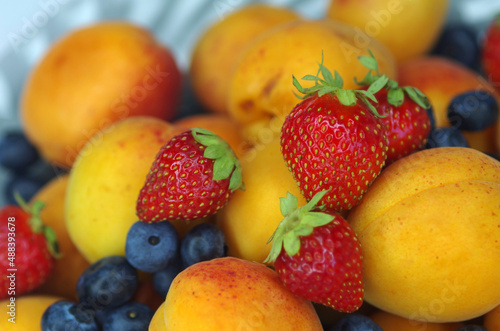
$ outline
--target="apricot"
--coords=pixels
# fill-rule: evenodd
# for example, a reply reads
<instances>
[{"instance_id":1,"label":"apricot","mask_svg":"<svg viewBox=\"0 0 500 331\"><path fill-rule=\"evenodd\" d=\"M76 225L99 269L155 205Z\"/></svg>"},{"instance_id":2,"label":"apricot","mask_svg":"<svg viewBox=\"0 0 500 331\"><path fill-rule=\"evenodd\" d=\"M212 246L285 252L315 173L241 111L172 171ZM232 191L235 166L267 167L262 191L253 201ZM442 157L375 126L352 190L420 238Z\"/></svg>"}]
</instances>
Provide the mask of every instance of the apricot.
<instances>
[{"instance_id":1,"label":"apricot","mask_svg":"<svg viewBox=\"0 0 500 331\"><path fill-rule=\"evenodd\" d=\"M411 320L383 311L377 311L369 316L385 331L399 331L403 330L408 331L455 331L462 327L463 323L458 322L444 323L438 323L426 322Z\"/></svg>"},{"instance_id":2,"label":"apricot","mask_svg":"<svg viewBox=\"0 0 500 331\"><path fill-rule=\"evenodd\" d=\"M252 261L263 262L269 253L271 246L268 241L283 218L280 209L280 197L285 197L288 191L299 199L299 206L307 203L288 169L280 151L279 139L275 139L265 144L258 145L241 157L242 172L245 183L245 191L237 190L229 202L216 216L216 223L224 233L228 247L228 255Z\"/></svg>"},{"instance_id":3,"label":"apricot","mask_svg":"<svg viewBox=\"0 0 500 331\"><path fill-rule=\"evenodd\" d=\"M137 198L157 153L164 144L180 131L174 125L154 117L131 117L114 124L88 142L81 151L70 173L66 196L65 215L68 233L76 246L89 262L92 263L103 257L111 255L124 255L125 242L127 233L131 225L138 220L135 208Z\"/></svg>"},{"instance_id":4,"label":"apricot","mask_svg":"<svg viewBox=\"0 0 500 331\"><path fill-rule=\"evenodd\" d=\"M461 93L472 91L486 91L493 94L500 103L500 96L493 86L485 79L475 72L461 64L455 61L443 57L433 56L423 56L404 62L398 66L398 79L401 86L409 85L420 89L429 99L432 104L437 127L446 127L451 125L447 116L447 110L450 103L455 96ZM492 126L485 130L478 132L463 132L468 140L470 147L474 148L486 153L496 152L500 151L500 133L496 133L500 124L496 126L492 122ZM495 142L495 133L498 136L496 144Z\"/></svg>"},{"instance_id":5,"label":"apricot","mask_svg":"<svg viewBox=\"0 0 500 331\"><path fill-rule=\"evenodd\" d=\"M351 26L330 20L298 20L292 22L284 23L264 33L247 47L243 53L235 69L230 85L228 99L228 111L235 120L244 125L249 125L255 122L270 120L274 117L282 119L287 115L300 100L294 95L296 91L292 83L293 74L299 80L307 74L316 74L323 55L324 59L323 64L332 71L336 71L342 76L345 88L356 88L354 78L362 79L366 73L366 68L362 66L357 57L361 55L368 55L369 48L378 60L380 71L392 77L396 76L396 68L393 56L387 48L378 41L364 34L360 34ZM314 85L312 81L300 81L305 88Z\"/></svg>"},{"instance_id":6,"label":"apricot","mask_svg":"<svg viewBox=\"0 0 500 331\"><path fill-rule=\"evenodd\" d=\"M246 46L264 32L282 23L298 19L299 15L290 9L283 7L276 7L268 4L260 3L247 5L235 10L220 20L208 27L200 37L196 44L192 54L189 75L195 92L200 101L208 110L223 113L227 112L226 98L231 76L236 62Z\"/></svg>"},{"instance_id":7,"label":"apricot","mask_svg":"<svg viewBox=\"0 0 500 331\"><path fill-rule=\"evenodd\" d=\"M150 323L149 326L148 330L151 331L163 331L167 330L164 319L164 310L165 302L163 302L156 310Z\"/></svg>"},{"instance_id":8,"label":"apricot","mask_svg":"<svg viewBox=\"0 0 500 331\"><path fill-rule=\"evenodd\" d=\"M380 0L376 1L354 0L331 0L327 15L327 17L352 25L358 30L378 40L387 46L398 62L424 54L429 51L438 37L445 22L447 16L449 4L449 0Z\"/></svg>"},{"instance_id":9,"label":"apricot","mask_svg":"<svg viewBox=\"0 0 500 331\"><path fill-rule=\"evenodd\" d=\"M484 325L488 330L493 331L500 331L500 305L499 305L484 316Z\"/></svg>"},{"instance_id":10,"label":"apricot","mask_svg":"<svg viewBox=\"0 0 500 331\"><path fill-rule=\"evenodd\" d=\"M43 294L60 296L73 301L77 300L76 291L76 284L82 272L90 265L74 244L71 239L66 226L64 211L66 193L69 175L65 174L55 178L48 183L32 198L31 202L38 201L44 202L45 206L40 215L45 225L49 226L55 231L61 255L61 257L55 260L54 268L49 278L35 292Z\"/></svg>"},{"instance_id":11,"label":"apricot","mask_svg":"<svg viewBox=\"0 0 500 331\"><path fill-rule=\"evenodd\" d=\"M181 75L174 58L168 49L156 41L152 33L145 29L127 22L101 22L71 32L52 46L42 59L34 68L25 84L21 99L20 116L23 127L27 135L47 160L60 166L71 167L79 151L91 137L116 121L135 115L152 116L168 120L173 119L176 114L181 90Z\"/></svg>"},{"instance_id":12,"label":"apricot","mask_svg":"<svg viewBox=\"0 0 500 331\"><path fill-rule=\"evenodd\" d=\"M0 320L0 329L3 331L34 331L41 330L41 318L48 306L57 301L65 299L62 297L47 295L32 294L19 297L15 297L14 303L8 298L0 301L2 316Z\"/></svg>"},{"instance_id":13,"label":"apricot","mask_svg":"<svg viewBox=\"0 0 500 331\"><path fill-rule=\"evenodd\" d=\"M492 309L500 303L500 182L500 162L474 149L455 147L445 147L421 151L399 160L385 169L374 182L359 204L349 213L348 220L359 238L363 252L363 270L366 301L380 309L412 320L437 323L463 321L480 316Z\"/></svg>"},{"instance_id":14,"label":"apricot","mask_svg":"<svg viewBox=\"0 0 500 331\"><path fill-rule=\"evenodd\" d=\"M283 285L276 272L262 264L230 257L225 257L195 264L182 271L173 281L165 301L164 312L165 330L198 330L202 331L217 330L307 330L311 331L323 329L311 302L296 296Z\"/></svg>"}]
</instances>

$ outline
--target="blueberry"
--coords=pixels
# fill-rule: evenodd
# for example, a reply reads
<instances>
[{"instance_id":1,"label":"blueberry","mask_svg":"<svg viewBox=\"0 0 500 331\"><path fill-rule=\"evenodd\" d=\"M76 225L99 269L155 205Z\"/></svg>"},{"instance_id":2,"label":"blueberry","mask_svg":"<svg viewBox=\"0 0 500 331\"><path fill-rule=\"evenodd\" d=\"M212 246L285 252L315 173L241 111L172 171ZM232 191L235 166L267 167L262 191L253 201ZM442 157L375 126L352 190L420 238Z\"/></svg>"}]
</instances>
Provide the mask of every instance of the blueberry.
<instances>
[{"instance_id":1,"label":"blueberry","mask_svg":"<svg viewBox=\"0 0 500 331\"><path fill-rule=\"evenodd\" d=\"M382 328L371 319L367 316L355 313L354 313L343 316L329 331L382 331Z\"/></svg>"},{"instance_id":2,"label":"blueberry","mask_svg":"<svg viewBox=\"0 0 500 331\"><path fill-rule=\"evenodd\" d=\"M127 235L125 249L125 255L130 264L139 270L150 273L154 273L167 267L170 261L174 259L178 253L179 249L179 239L177 231L173 225L169 221L165 221L154 223L147 223L138 221L130 227Z\"/></svg>"},{"instance_id":3,"label":"blueberry","mask_svg":"<svg viewBox=\"0 0 500 331\"><path fill-rule=\"evenodd\" d=\"M58 301L50 305L44 312L41 319L41 327L42 331L64 331L69 330L92 331L96 331L100 329L94 317L95 316L93 311L84 307L80 304L63 300L62 301Z\"/></svg>"},{"instance_id":4,"label":"blueberry","mask_svg":"<svg viewBox=\"0 0 500 331\"><path fill-rule=\"evenodd\" d=\"M19 176L14 176L9 179L5 185L4 192L5 200L7 204L17 205L18 204L15 198L15 193L19 194L23 201L30 201L35 194L44 186L44 183L42 182L25 177Z\"/></svg>"},{"instance_id":5,"label":"blueberry","mask_svg":"<svg viewBox=\"0 0 500 331\"><path fill-rule=\"evenodd\" d=\"M430 133L426 146L426 148L447 147L469 147L468 141L461 131L454 127L445 127L436 129Z\"/></svg>"},{"instance_id":6,"label":"blueberry","mask_svg":"<svg viewBox=\"0 0 500 331\"><path fill-rule=\"evenodd\" d=\"M151 320L154 314L153 310L145 304L137 302L129 302L119 307L109 310L106 315L102 326L104 331L147 331Z\"/></svg>"},{"instance_id":7,"label":"blueberry","mask_svg":"<svg viewBox=\"0 0 500 331\"><path fill-rule=\"evenodd\" d=\"M137 270L131 266L125 257L115 255L102 258L88 267L82 274L79 279L76 287L78 299L84 306L92 308L96 310L119 306L129 301L136 291L138 284L138 277Z\"/></svg>"},{"instance_id":8,"label":"blueberry","mask_svg":"<svg viewBox=\"0 0 500 331\"><path fill-rule=\"evenodd\" d=\"M154 273L152 279L154 288L161 297L165 298L167 294L171 284L173 280L183 269L181 260L182 259L178 258L173 261L164 269Z\"/></svg>"},{"instance_id":9,"label":"blueberry","mask_svg":"<svg viewBox=\"0 0 500 331\"><path fill-rule=\"evenodd\" d=\"M488 329L484 327L479 325L475 325L471 324L472 325L467 325L460 328L456 331L488 331Z\"/></svg>"},{"instance_id":10,"label":"blueberry","mask_svg":"<svg viewBox=\"0 0 500 331\"><path fill-rule=\"evenodd\" d=\"M463 93L458 95L453 98L449 105L447 112L448 119L451 124L461 130L470 131L478 131L483 130L492 125L497 121L499 114L498 104L495 97L486 91L478 90Z\"/></svg>"},{"instance_id":11,"label":"blueberry","mask_svg":"<svg viewBox=\"0 0 500 331\"><path fill-rule=\"evenodd\" d=\"M436 126L435 121L435 116L434 111L432 105L430 108L426 108L426 111L428 115L430 122L430 131L431 131L435 130Z\"/></svg>"},{"instance_id":12,"label":"blueberry","mask_svg":"<svg viewBox=\"0 0 500 331\"><path fill-rule=\"evenodd\" d=\"M12 171L22 171L34 163L40 158L37 150L28 140L22 132L8 132L0 141L0 165Z\"/></svg>"},{"instance_id":13,"label":"blueberry","mask_svg":"<svg viewBox=\"0 0 500 331\"><path fill-rule=\"evenodd\" d=\"M432 52L433 54L449 58L461 63L471 69L476 70L479 68L479 62L480 47L476 33L471 27L465 24L456 24L445 27L437 41Z\"/></svg>"},{"instance_id":14,"label":"blueberry","mask_svg":"<svg viewBox=\"0 0 500 331\"><path fill-rule=\"evenodd\" d=\"M226 252L225 239L224 235L220 229L216 225L209 223L202 223L197 225L190 230L183 239L181 245L181 257L184 268L199 262L225 256Z\"/></svg>"}]
</instances>

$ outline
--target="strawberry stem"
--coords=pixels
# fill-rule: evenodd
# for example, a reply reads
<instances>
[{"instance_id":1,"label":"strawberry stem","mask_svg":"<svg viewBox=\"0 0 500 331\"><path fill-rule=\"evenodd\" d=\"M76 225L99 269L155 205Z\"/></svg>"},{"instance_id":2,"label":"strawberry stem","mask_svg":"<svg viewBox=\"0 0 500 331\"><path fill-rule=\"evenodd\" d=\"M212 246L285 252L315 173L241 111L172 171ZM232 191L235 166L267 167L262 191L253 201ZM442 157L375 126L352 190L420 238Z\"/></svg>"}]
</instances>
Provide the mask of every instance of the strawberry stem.
<instances>
[{"instance_id":1,"label":"strawberry stem","mask_svg":"<svg viewBox=\"0 0 500 331\"><path fill-rule=\"evenodd\" d=\"M332 215L317 211L323 209L324 205L319 206L317 204L329 190L323 190L315 195L307 204L302 207L298 208L298 200L294 195L288 192L286 198L280 198L280 206L281 212L284 217L267 243L272 242L272 246L269 254L264 261L264 263L271 263L275 261L283 248L289 256L294 256L299 252L301 243L300 237L311 235L315 227L326 225L334 219Z\"/></svg>"},{"instance_id":2,"label":"strawberry stem","mask_svg":"<svg viewBox=\"0 0 500 331\"><path fill-rule=\"evenodd\" d=\"M314 85L305 89L300 83L296 77L292 75L292 80L293 84L297 90L302 96L295 94L298 98L303 99L316 94L320 97L328 93L336 96L342 105L353 106L360 100L367 105L370 110L378 117L382 117L372 103L368 101L368 99L376 103L378 103L374 95L378 91L385 86L385 80L389 78L380 77L374 80L371 84L369 90L359 90L343 89L343 80L339 73L335 70L333 75L323 64L324 60L324 55L322 51L321 63L318 64L319 66L318 72L315 76L311 75L302 76L302 80L313 81ZM318 75L321 73L322 78Z\"/></svg>"},{"instance_id":3,"label":"strawberry stem","mask_svg":"<svg viewBox=\"0 0 500 331\"><path fill-rule=\"evenodd\" d=\"M390 104L398 108L404 101L405 94L422 108L429 109L431 105L428 99L421 91L414 87L409 86L399 87L397 82L388 78L385 74L380 74L377 61L372 52L369 50L369 56L359 56L358 58L362 65L366 67L368 71L362 81L358 81L355 77L354 79L355 83L361 86L365 86L369 85L368 90L369 92L375 84L376 88L371 91L374 94L383 88L388 89L387 99ZM371 73L375 71L375 74Z\"/></svg>"},{"instance_id":4,"label":"strawberry stem","mask_svg":"<svg viewBox=\"0 0 500 331\"><path fill-rule=\"evenodd\" d=\"M200 128L192 128L191 131L194 138L197 142L205 146L204 156L205 158L214 160L213 171L213 181L228 179L230 176L229 189L234 192L237 189L244 189L244 184L242 178L242 174L240 162L227 142L214 133L206 129Z\"/></svg>"},{"instance_id":5,"label":"strawberry stem","mask_svg":"<svg viewBox=\"0 0 500 331\"><path fill-rule=\"evenodd\" d=\"M29 226L34 234L43 234L46 240L48 250L54 258L60 258L61 256L56 234L50 226L44 225L42 220L40 216L41 212L46 205L40 201L34 201L30 207L18 192L14 192L14 197L19 206L27 213L30 215L30 219L28 221Z\"/></svg>"}]
</instances>

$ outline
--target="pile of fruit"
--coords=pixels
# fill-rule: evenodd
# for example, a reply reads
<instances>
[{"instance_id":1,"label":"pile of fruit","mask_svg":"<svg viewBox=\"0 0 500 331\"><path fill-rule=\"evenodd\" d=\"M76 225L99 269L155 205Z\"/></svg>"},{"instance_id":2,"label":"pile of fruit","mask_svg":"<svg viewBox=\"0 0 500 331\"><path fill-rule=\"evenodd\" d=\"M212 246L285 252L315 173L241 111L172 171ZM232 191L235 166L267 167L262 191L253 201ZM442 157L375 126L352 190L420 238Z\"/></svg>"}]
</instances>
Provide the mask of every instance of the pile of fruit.
<instances>
[{"instance_id":1,"label":"pile of fruit","mask_svg":"<svg viewBox=\"0 0 500 331\"><path fill-rule=\"evenodd\" d=\"M0 163L14 178L4 190L10 204L0 209L1 303L5 313L0 321L1 330L321 330L500 330L500 87L500 20L494 19L481 39L467 25L445 25L449 1L332 0L322 20L309 20L288 8L259 4L240 6L204 31L193 49L189 71L182 73L168 47L157 42L151 32L127 22L103 22L71 32L55 44L31 72L21 97L22 131L6 134L0 142ZM182 114L183 95L195 100L199 108ZM42 175L30 175L43 167Z\"/></svg>"}]
</instances>

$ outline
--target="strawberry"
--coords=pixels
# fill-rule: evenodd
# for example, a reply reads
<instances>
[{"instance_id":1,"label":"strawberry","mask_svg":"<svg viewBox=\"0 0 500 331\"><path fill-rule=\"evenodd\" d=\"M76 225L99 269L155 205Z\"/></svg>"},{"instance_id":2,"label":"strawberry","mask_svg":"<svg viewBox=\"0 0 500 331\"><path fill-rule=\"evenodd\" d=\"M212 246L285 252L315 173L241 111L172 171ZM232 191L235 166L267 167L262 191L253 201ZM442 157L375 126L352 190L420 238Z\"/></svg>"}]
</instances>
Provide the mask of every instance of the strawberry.
<instances>
[{"instance_id":1,"label":"strawberry","mask_svg":"<svg viewBox=\"0 0 500 331\"><path fill-rule=\"evenodd\" d=\"M54 231L49 227L42 224L39 214L44 205L36 201L30 209L23 202L21 206L9 205L0 208L0 269L1 278L0 283L0 299L16 296L32 291L43 283L51 273L54 265L54 258L60 256Z\"/></svg>"},{"instance_id":2,"label":"strawberry","mask_svg":"<svg viewBox=\"0 0 500 331\"><path fill-rule=\"evenodd\" d=\"M140 220L144 222L154 222L179 219L186 220L200 219L214 214L227 203L235 190L243 187L240 163L229 145L222 139L215 134L205 129L193 128L174 137L161 148L155 159L147 176L146 181L140 192L136 206L136 211Z\"/></svg>"},{"instance_id":3,"label":"strawberry","mask_svg":"<svg viewBox=\"0 0 500 331\"><path fill-rule=\"evenodd\" d=\"M303 207L297 209L298 199L288 192L286 198L281 198L280 208L285 219L281 221L271 239L273 243L270 252L264 263L274 263L274 267L284 285L297 295L311 301L328 306L342 312L354 312L362 305L364 294L362 276L362 257L360 244L355 233L345 219L339 214L335 212L322 212L323 206L316 206L327 191L322 191L317 194Z\"/></svg>"},{"instance_id":4,"label":"strawberry","mask_svg":"<svg viewBox=\"0 0 500 331\"><path fill-rule=\"evenodd\" d=\"M281 129L281 150L287 165L305 198L309 201L317 193L325 189L330 191L324 197L327 210L342 212L350 209L357 204L373 180L377 177L385 163L387 146L387 139L375 109L368 99L376 102L373 94L386 83L382 78L366 90L352 90L342 89L343 81L336 71L334 77L329 70L321 64L317 76L307 75L302 79L315 81L315 85L309 88L303 88L294 76L293 82L298 91L303 94L303 101L296 105L287 116ZM321 71L323 79L318 77Z\"/></svg>"},{"instance_id":5,"label":"strawberry","mask_svg":"<svg viewBox=\"0 0 500 331\"><path fill-rule=\"evenodd\" d=\"M498 14L490 23L486 31L483 41L482 46L481 61L484 72L487 78L498 88L500 84L500 14Z\"/></svg>"},{"instance_id":6,"label":"strawberry","mask_svg":"<svg viewBox=\"0 0 500 331\"><path fill-rule=\"evenodd\" d=\"M361 56L359 59L362 64L370 70L361 82L355 82L367 90L371 84L377 80L382 79L386 81L385 86L374 94L378 103L373 103L381 117L380 120L384 125L388 139L388 146L386 166L397 160L414 152L424 148L431 130L431 125L430 118L427 111L430 111L431 106L427 98L421 91L414 87L409 86L399 87L397 82L389 79L384 75L380 75L378 71L378 63L371 52L369 56Z\"/></svg>"}]
</instances>

